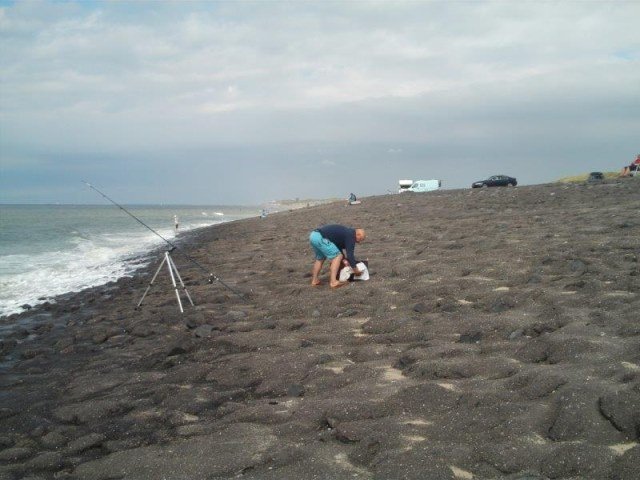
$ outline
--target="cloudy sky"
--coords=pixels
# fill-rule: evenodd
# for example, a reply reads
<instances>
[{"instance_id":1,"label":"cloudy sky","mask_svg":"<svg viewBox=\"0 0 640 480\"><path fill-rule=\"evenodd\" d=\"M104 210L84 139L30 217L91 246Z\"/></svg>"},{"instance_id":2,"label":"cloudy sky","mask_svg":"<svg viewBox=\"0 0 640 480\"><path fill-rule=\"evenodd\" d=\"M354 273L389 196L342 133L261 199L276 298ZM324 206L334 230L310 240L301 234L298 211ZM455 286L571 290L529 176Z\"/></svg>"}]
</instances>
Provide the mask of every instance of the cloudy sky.
<instances>
[{"instance_id":1,"label":"cloudy sky","mask_svg":"<svg viewBox=\"0 0 640 480\"><path fill-rule=\"evenodd\" d=\"M640 1L616 1L312 1L196 2L0 1L0 203L101 203L102 199L80 182L85 178L122 203L257 204L271 199L345 197L352 191L363 196L395 191L398 178L441 179L445 188L468 188L471 182L499 172L515 176L521 184L541 183L582 172L618 170L640 153Z\"/></svg>"}]
</instances>

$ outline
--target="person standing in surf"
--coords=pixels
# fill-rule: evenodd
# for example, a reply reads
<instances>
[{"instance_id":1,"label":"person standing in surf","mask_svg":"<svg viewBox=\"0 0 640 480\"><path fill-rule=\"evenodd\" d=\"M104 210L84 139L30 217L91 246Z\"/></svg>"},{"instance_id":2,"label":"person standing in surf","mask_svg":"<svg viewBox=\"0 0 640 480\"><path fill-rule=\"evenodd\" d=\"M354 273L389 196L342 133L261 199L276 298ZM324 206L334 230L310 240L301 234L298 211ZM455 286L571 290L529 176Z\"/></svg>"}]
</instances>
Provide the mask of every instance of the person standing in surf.
<instances>
[{"instance_id":1,"label":"person standing in surf","mask_svg":"<svg viewBox=\"0 0 640 480\"><path fill-rule=\"evenodd\" d=\"M179 220L177 215L174 215L174 223L175 231L177 234L179 227Z\"/></svg>"},{"instance_id":2,"label":"person standing in surf","mask_svg":"<svg viewBox=\"0 0 640 480\"><path fill-rule=\"evenodd\" d=\"M354 256L355 244L364 241L366 237L365 231L360 228L353 229L342 225L330 224L318 228L312 231L309 237L309 241L315 253L315 260L313 264L311 286L317 286L322 284L318 278L325 260L330 259L330 288L337 288L346 285L346 282L340 282L338 279L338 272L343 261L351 266L355 275L359 275L362 273L357 267L357 262Z\"/></svg>"}]
</instances>

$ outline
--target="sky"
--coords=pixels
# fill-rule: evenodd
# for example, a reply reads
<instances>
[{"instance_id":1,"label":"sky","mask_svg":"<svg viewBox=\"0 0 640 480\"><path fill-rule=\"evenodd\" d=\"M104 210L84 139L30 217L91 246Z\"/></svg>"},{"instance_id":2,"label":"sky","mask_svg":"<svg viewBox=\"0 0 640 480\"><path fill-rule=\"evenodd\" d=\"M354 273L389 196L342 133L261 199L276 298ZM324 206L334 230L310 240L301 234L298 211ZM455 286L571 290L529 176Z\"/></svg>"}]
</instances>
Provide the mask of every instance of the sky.
<instances>
[{"instance_id":1,"label":"sky","mask_svg":"<svg viewBox=\"0 0 640 480\"><path fill-rule=\"evenodd\" d=\"M441 179L443 188L469 188L472 182L498 173L516 177L520 185L538 184L589 171L618 171L640 152L640 1L182 1L176 2L0 1L0 203L103 203L103 199L81 182L88 181L121 203L203 204L257 204L276 199L346 198L350 192L365 196L396 192L398 179Z\"/></svg>"}]
</instances>

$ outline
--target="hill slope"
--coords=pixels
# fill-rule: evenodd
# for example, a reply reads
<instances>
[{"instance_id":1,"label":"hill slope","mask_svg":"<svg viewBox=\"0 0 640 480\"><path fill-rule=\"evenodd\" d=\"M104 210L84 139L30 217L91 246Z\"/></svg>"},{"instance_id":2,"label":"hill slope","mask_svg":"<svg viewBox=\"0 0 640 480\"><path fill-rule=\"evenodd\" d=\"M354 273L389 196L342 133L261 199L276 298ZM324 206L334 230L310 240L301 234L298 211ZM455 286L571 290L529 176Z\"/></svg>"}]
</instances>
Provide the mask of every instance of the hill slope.
<instances>
[{"instance_id":1,"label":"hill slope","mask_svg":"<svg viewBox=\"0 0 640 480\"><path fill-rule=\"evenodd\" d=\"M178 314L174 294L166 281L153 287L141 312L133 309L150 276L121 280L117 285L85 292L49 308L49 327L32 327L33 340L4 347L18 362L10 366L3 384L5 444L2 472L8 475L64 471L78 479L125 478L216 478L297 479L636 478L640 467L640 263L640 183L633 179L591 186L575 184L493 189L445 191L366 198L361 205L329 204L221 225L195 234L183 248L247 297L240 299L218 282L203 283L201 273L174 254L197 308ZM357 247L356 256L370 259L371 279L336 290L309 286L312 257L307 240L310 229L331 221L368 229L368 240Z\"/></svg>"}]
</instances>

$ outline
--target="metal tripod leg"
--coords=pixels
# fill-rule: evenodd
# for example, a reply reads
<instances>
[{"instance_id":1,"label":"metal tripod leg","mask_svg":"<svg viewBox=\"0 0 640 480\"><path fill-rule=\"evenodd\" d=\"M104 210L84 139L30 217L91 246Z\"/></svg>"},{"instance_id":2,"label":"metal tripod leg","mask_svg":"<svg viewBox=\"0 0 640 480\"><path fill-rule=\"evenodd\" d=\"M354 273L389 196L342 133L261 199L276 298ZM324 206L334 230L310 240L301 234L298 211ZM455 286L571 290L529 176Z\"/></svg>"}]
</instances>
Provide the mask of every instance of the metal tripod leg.
<instances>
[{"instance_id":1,"label":"metal tripod leg","mask_svg":"<svg viewBox=\"0 0 640 480\"><path fill-rule=\"evenodd\" d=\"M174 274L178 277L180 284L192 306L194 306L194 304L179 273L177 268L170 255L169 252L165 252L164 257L138 304L136 308L139 308L157 277L162 267L166 262L179 306L180 312L184 313L182 304L175 279Z\"/></svg>"},{"instance_id":2,"label":"metal tripod leg","mask_svg":"<svg viewBox=\"0 0 640 480\"><path fill-rule=\"evenodd\" d=\"M167 260L170 266L169 271L173 270L179 281L181 286L187 297L191 305L195 306L185 285L171 256L167 252ZM178 301L180 305L181 311L182 313L182 305L179 296L177 288L176 283L173 277L173 274L171 274L172 280Z\"/></svg>"},{"instance_id":3,"label":"metal tripod leg","mask_svg":"<svg viewBox=\"0 0 640 480\"><path fill-rule=\"evenodd\" d=\"M180 311L182 313L184 312L182 304L177 287L173 272L173 268L171 259L168 253L169 252L165 253L172 284L174 288Z\"/></svg>"},{"instance_id":4,"label":"metal tripod leg","mask_svg":"<svg viewBox=\"0 0 640 480\"><path fill-rule=\"evenodd\" d=\"M165 255L163 259L150 282L145 291L136 308L140 307L143 301L157 277L162 267L167 260L167 258L168 252L165 252Z\"/></svg>"}]
</instances>

